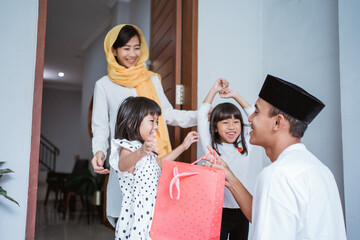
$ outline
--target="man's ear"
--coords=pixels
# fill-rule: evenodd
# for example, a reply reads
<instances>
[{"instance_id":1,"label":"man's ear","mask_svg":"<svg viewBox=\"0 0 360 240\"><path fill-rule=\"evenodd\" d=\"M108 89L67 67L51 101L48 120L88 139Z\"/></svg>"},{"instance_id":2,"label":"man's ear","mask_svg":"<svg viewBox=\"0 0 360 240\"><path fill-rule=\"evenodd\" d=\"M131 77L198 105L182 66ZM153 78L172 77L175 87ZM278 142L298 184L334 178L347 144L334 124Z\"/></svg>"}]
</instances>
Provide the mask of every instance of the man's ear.
<instances>
[{"instance_id":1,"label":"man's ear","mask_svg":"<svg viewBox=\"0 0 360 240\"><path fill-rule=\"evenodd\" d=\"M285 117L281 114L277 114L274 119L274 124L273 126L274 130L279 130L283 127L286 120Z\"/></svg>"}]
</instances>

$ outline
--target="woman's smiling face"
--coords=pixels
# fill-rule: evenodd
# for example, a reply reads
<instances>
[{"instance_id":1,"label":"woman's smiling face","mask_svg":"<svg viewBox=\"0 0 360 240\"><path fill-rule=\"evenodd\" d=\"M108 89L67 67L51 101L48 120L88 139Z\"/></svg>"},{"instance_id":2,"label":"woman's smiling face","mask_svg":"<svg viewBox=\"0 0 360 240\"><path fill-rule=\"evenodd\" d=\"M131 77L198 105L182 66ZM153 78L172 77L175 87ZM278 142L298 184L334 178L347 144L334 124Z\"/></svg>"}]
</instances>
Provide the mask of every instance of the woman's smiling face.
<instances>
[{"instance_id":1,"label":"woman's smiling face","mask_svg":"<svg viewBox=\"0 0 360 240\"><path fill-rule=\"evenodd\" d=\"M132 67L136 65L141 55L140 45L139 36L135 35L123 46L116 49L112 49L113 54L117 57L119 64L127 68L128 68Z\"/></svg>"}]
</instances>

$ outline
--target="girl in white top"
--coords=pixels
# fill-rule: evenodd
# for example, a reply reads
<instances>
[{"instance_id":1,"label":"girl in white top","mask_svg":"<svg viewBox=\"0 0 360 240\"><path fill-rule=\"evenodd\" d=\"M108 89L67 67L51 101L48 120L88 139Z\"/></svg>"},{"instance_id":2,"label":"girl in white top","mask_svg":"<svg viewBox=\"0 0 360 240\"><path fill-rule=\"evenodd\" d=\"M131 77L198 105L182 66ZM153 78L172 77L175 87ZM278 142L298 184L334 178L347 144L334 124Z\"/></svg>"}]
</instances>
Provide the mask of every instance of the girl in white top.
<instances>
[{"instance_id":1,"label":"girl in white top","mask_svg":"<svg viewBox=\"0 0 360 240\"><path fill-rule=\"evenodd\" d=\"M186 137L183 143L165 156L161 158L157 158L157 149L155 136L158 130L158 120L161 115L161 110L158 104L154 101L148 98L142 97L127 97L121 105L118 111L115 134L115 139L112 139L111 144L110 164L117 174L123 198L120 215L116 225L115 240L125 239L142 240L150 239L149 234L151 226L157 190L158 182L160 177L163 160L174 160L193 143L198 141L198 134L194 131L190 132Z\"/></svg>"},{"instance_id":2,"label":"girl in white top","mask_svg":"<svg viewBox=\"0 0 360 240\"><path fill-rule=\"evenodd\" d=\"M228 88L228 82L223 79L218 79L210 90L198 112L198 129L201 145L204 151L207 152L207 146L211 145L228 165L237 177L244 183L246 180L248 170L251 146L249 143L249 135L250 127L244 124L240 111L233 103L223 103L218 105L212 110L210 118L210 125L208 119L208 114L210 110L212 101L217 93L223 98L233 98L239 103L248 117L256 110L237 92ZM238 240L247 239L248 233L249 223L229 190L225 188L224 196L221 235L220 239L234 239Z\"/></svg>"}]
</instances>

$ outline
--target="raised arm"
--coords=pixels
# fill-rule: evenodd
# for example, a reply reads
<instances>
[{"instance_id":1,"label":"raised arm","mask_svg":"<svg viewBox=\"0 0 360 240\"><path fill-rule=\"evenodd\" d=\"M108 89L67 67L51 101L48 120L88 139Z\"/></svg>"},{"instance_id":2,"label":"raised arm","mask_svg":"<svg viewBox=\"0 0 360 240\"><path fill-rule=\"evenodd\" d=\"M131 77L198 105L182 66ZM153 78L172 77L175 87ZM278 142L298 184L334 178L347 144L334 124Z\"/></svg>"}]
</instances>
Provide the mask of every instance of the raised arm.
<instances>
[{"instance_id":1,"label":"raised arm","mask_svg":"<svg viewBox=\"0 0 360 240\"><path fill-rule=\"evenodd\" d=\"M197 128L200 139L200 143L202 148L204 152L207 152L207 146L212 143L211 142L211 136L209 130L209 114L210 114L212 110L211 108L211 104L216 94L224 89L229 85L227 81L223 79L219 78L221 79L216 80L214 84L209 91L203 102L203 104L199 106L198 113L198 117L197 115L198 124L197 122L198 127Z\"/></svg>"},{"instance_id":2,"label":"raised arm","mask_svg":"<svg viewBox=\"0 0 360 240\"><path fill-rule=\"evenodd\" d=\"M193 131L189 132L182 143L176 148L173 151L161 158L158 158L158 163L160 167L161 169L162 167L164 159L165 160L173 161L191 146L192 143L198 142L199 138L197 133L196 131Z\"/></svg>"},{"instance_id":3,"label":"raised arm","mask_svg":"<svg viewBox=\"0 0 360 240\"><path fill-rule=\"evenodd\" d=\"M223 98L232 98L236 100L243 109L250 107L250 104L237 92L236 91L229 88L225 88L220 92L220 96Z\"/></svg>"},{"instance_id":4,"label":"raised arm","mask_svg":"<svg viewBox=\"0 0 360 240\"><path fill-rule=\"evenodd\" d=\"M144 157L148 155L153 155L155 151L156 152L157 152L155 135L156 137L156 131L154 131L148 138L144 143L141 148L133 152L129 149L123 148L121 150L120 156L118 164L119 170L124 172L126 171L131 173L134 172L136 164L139 161Z\"/></svg>"},{"instance_id":5,"label":"raised arm","mask_svg":"<svg viewBox=\"0 0 360 240\"><path fill-rule=\"evenodd\" d=\"M207 103L211 104L216 94L229 86L229 83L224 79L220 78L216 80L216 81L212 87L209 91L203 102L203 103Z\"/></svg>"}]
</instances>

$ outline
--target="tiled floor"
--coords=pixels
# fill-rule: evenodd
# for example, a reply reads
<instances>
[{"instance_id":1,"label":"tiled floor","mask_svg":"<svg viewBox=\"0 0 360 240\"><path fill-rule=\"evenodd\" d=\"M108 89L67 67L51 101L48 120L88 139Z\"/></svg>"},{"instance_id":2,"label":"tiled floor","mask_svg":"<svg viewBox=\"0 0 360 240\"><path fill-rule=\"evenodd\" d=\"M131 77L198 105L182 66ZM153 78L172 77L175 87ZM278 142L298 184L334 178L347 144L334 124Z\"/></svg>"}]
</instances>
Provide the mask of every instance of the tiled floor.
<instances>
[{"instance_id":1,"label":"tiled floor","mask_svg":"<svg viewBox=\"0 0 360 240\"><path fill-rule=\"evenodd\" d=\"M77 200L76 211L68 213L66 220L62 220L62 212L58 212L54 207L54 198L49 199L47 206L44 206L44 202L46 189L46 183L41 180L41 176L39 175L38 197L35 232L35 240L80 240L84 239L89 240L93 239L100 240L105 240L114 239L114 232L110 229L100 223L100 216L96 211L94 214L94 219L90 219L90 224L88 224L88 220L86 212L82 206L79 199Z\"/></svg>"}]
</instances>

